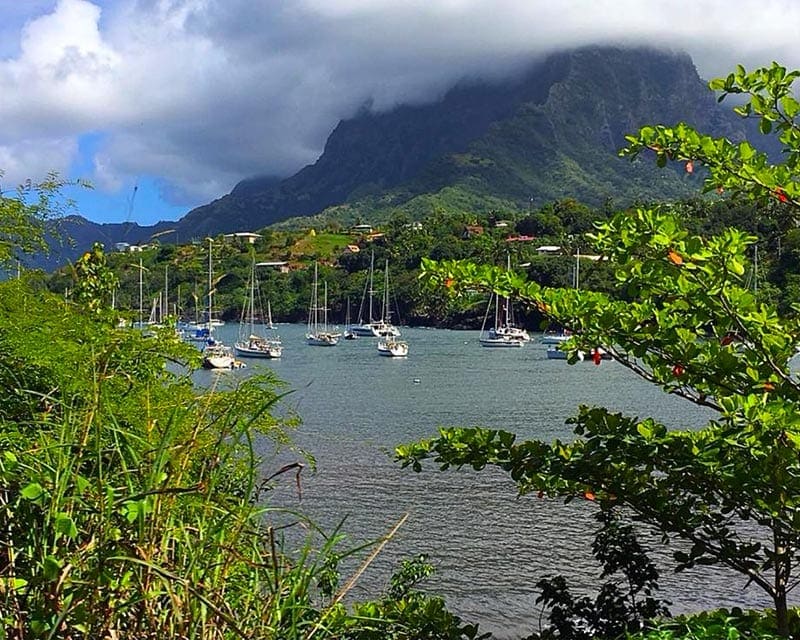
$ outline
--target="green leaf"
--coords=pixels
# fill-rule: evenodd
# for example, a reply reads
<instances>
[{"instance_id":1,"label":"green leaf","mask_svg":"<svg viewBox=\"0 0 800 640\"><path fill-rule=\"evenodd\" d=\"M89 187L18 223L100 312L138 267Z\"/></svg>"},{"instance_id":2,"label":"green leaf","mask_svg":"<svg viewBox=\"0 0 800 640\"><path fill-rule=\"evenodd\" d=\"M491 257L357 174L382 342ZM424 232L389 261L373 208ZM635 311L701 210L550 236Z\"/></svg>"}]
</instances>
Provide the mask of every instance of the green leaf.
<instances>
[{"instance_id":1,"label":"green leaf","mask_svg":"<svg viewBox=\"0 0 800 640\"><path fill-rule=\"evenodd\" d=\"M44 488L38 483L34 482L29 484L21 490L22 497L28 500L36 502L45 494Z\"/></svg>"},{"instance_id":2,"label":"green leaf","mask_svg":"<svg viewBox=\"0 0 800 640\"><path fill-rule=\"evenodd\" d=\"M57 532L71 539L75 539L78 534L77 528L72 518L68 515L60 512L55 519L55 528Z\"/></svg>"},{"instance_id":3,"label":"green leaf","mask_svg":"<svg viewBox=\"0 0 800 640\"><path fill-rule=\"evenodd\" d=\"M739 276L743 275L745 271L745 267L738 259L732 258L729 263L731 271L735 274Z\"/></svg>"},{"instance_id":4,"label":"green leaf","mask_svg":"<svg viewBox=\"0 0 800 640\"><path fill-rule=\"evenodd\" d=\"M59 560L54 555L49 555L44 558L42 568L46 579L52 581L58 579L61 572L62 566Z\"/></svg>"}]
</instances>

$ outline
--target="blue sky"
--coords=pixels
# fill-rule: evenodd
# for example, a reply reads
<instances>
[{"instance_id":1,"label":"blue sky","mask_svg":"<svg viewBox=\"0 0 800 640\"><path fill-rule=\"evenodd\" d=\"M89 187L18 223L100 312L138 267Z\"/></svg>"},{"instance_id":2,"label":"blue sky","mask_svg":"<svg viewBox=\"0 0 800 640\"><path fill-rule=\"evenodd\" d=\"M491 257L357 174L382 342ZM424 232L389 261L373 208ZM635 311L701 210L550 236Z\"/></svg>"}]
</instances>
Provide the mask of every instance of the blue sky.
<instances>
[{"instance_id":1,"label":"blue sky","mask_svg":"<svg viewBox=\"0 0 800 640\"><path fill-rule=\"evenodd\" d=\"M791 68L800 68L800 2L789 0L389 0L0 0L0 172L0 190L54 171L69 179L86 178L95 188L68 190L82 216L97 222L134 222L145 224L178 219L192 208L227 194L239 180L256 175L288 176L317 159L332 128L368 103L377 110L435 99L461 78L502 77L555 50L589 44L646 44L684 50L691 54L703 79L725 74L739 62L748 67L766 65L775 60Z\"/></svg>"}]
</instances>

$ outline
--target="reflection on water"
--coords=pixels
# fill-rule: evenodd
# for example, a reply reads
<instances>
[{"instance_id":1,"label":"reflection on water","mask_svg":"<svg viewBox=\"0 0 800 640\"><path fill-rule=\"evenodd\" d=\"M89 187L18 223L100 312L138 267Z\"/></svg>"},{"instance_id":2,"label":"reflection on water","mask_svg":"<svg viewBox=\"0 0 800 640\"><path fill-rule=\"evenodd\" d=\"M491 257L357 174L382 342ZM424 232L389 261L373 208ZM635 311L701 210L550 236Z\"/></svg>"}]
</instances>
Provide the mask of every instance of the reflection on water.
<instances>
[{"instance_id":1,"label":"reflection on water","mask_svg":"<svg viewBox=\"0 0 800 640\"><path fill-rule=\"evenodd\" d=\"M712 414L643 382L615 362L567 364L563 361L546 359L545 347L534 342L521 349L484 349L477 344L478 333L406 328L403 333L411 348L408 359L379 357L373 339L363 338L326 349L304 345L302 325L281 327L285 355L278 361L248 360L248 369L230 372L198 372L198 381L206 385L217 376L240 377L270 368L294 390L285 400L304 420L294 439L317 458L318 472L304 480L302 510L330 528L346 517L344 528L353 543L376 538L388 532L405 512L411 516L353 590L356 597L374 597L399 559L425 552L438 570L425 585L444 596L452 610L501 638L516 638L538 626L535 584L543 576L564 572L578 591L591 591L599 581L599 569L589 554L594 523L591 506L577 501L567 505L533 496L517 497L514 483L499 470L437 472L431 465L421 474L399 468L390 455L396 445L435 435L438 426L484 426L509 430L526 439L570 439L572 434L565 421L582 404L594 404L641 417L652 416L672 427L699 428ZM662 560L662 596L672 601L675 613L719 606L766 606L768 602L755 587L746 589L740 575L718 569L672 574L669 551L659 547L654 555ZM297 506L295 484L288 477L277 484L272 501ZM223 326L218 336L231 342L236 328Z\"/></svg>"}]
</instances>

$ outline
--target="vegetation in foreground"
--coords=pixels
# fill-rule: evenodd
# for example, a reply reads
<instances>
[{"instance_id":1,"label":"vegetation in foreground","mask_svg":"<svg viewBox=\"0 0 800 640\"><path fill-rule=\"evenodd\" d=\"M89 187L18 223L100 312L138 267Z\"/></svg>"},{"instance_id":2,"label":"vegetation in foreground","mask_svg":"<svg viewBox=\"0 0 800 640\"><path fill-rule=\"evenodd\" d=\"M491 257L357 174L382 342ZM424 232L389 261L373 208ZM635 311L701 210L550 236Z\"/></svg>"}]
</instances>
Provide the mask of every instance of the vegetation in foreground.
<instances>
[{"instance_id":1,"label":"vegetation in foreground","mask_svg":"<svg viewBox=\"0 0 800 640\"><path fill-rule=\"evenodd\" d=\"M427 263L429 283L454 295L481 286L528 301L554 322L575 332L567 347L571 361L601 345L618 363L675 395L717 413L704 429L691 430L584 405L572 420L576 439L571 442L517 442L513 433L481 428L441 430L439 437L397 448L398 459L419 471L427 458L444 469L469 465L478 470L492 464L510 473L521 493L593 501L604 514L619 511L656 529L665 540L682 540L674 554L677 570L704 565L724 565L741 574L743 584L754 584L772 599L775 611L764 614L718 613L662 624L643 611L637 617L647 638L788 636L798 632L796 618L788 608L788 595L795 586L800 540L800 384L789 363L800 343L800 321L781 315L746 283L748 256L757 238L731 227L706 237L691 232L680 210L665 206L620 213L597 225L591 236L595 250L612 268L623 297L597 292L548 288L497 268L462 262ZM800 107L791 89L799 74L775 65L748 74L743 68L711 84L723 94L743 94L749 101L735 108L741 116L759 118L762 132L776 134L785 149L783 164L773 165L749 145L701 135L686 125L643 127L623 152L633 157L652 151L659 166L677 160L690 172L703 165L708 190L725 190L744 202L777 202L776 213L795 223L800 202L800 127L796 122ZM551 624L542 636L562 638L620 637L595 619L587 618L567 633L560 632L561 602L550 594Z\"/></svg>"},{"instance_id":2,"label":"vegetation in foreground","mask_svg":"<svg viewBox=\"0 0 800 640\"><path fill-rule=\"evenodd\" d=\"M269 488L288 473L301 474L305 456L264 479L253 443L271 443L274 450L291 448L289 433L297 418L278 405L285 391L278 381L266 376L251 377L232 388L197 389L190 378L200 355L167 330L151 335L117 328L118 315L107 305L117 281L97 249L79 260L73 303L43 292L21 277L0 284L0 638L336 638L478 638L478 630L447 611L442 599L424 594L416 586L432 569L422 558L404 563L379 599L345 605L342 600L360 573L340 581L339 562L351 556L363 558L362 572L390 535L372 544L353 548L340 530L324 532L301 514L270 507ZM20 235L35 241L37 209L13 221ZM25 204L14 197L0 199L0 219L6 220ZM0 243L0 259L7 264L11 256Z\"/></svg>"}]
</instances>

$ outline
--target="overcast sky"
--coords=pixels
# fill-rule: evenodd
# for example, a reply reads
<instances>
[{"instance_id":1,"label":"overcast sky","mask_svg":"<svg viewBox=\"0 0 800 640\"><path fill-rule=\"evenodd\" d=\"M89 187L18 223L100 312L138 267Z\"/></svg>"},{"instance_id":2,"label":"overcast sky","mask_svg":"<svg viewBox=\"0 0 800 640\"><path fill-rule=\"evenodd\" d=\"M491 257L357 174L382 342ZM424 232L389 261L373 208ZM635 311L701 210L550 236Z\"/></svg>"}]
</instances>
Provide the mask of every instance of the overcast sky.
<instances>
[{"instance_id":1,"label":"overcast sky","mask_svg":"<svg viewBox=\"0 0 800 640\"><path fill-rule=\"evenodd\" d=\"M193 207L224 195L242 178L259 174L289 175L316 160L332 127L370 100L376 109L433 99L462 77L511 75L526 63L553 50L594 43L661 45L690 52L703 79L727 74L738 62L753 68L775 60L791 68L800 68L800 1L783 0L219 0L0 0L0 167L3 191L28 178L39 179L54 169L67 178L88 178L96 188L90 193L74 192L81 213L92 220L151 224L160 219L177 219Z\"/></svg>"}]
</instances>

